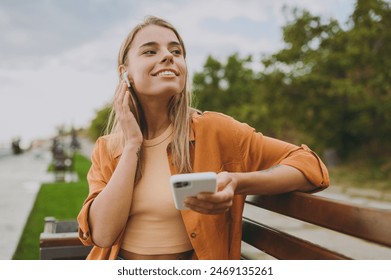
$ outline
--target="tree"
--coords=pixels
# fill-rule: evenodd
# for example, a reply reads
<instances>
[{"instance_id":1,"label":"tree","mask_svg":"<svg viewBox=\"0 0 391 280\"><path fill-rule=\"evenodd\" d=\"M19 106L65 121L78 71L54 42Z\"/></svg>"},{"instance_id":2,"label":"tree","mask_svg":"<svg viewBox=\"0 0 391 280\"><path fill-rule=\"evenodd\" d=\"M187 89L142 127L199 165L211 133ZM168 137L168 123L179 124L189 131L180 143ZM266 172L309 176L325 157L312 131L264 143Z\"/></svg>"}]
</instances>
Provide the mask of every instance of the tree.
<instances>
[{"instance_id":1,"label":"tree","mask_svg":"<svg viewBox=\"0 0 391 280\"><path fill-rule=\"evenodd\" d=\"M251 56L240 58L238 54L233 54L227 58L227 62L223 63L210 56L205 62L203 71L195 73L193 80L193 86L197 107L202 110L217 111L227 114L242 121L248 122L252 124L256 123L258 115L254 114L252 106L254 97L257 93L256 86L256 81L254 72L249 65L253 62Z\"/></svg>"},{"instance_id":2,"label":"tree","mask_svg":"<svg viewBox=\"0 0 391 280\"><path fill-rule=\"evenodd\" d=\"M341 155L346 156L358 150L367 150L376 153L376 148L381 142L383 149L391 150L390 143L386 140L391 131L390 119L391 109L391 83L390 74L391 58L388 54L391 50L391 11L388 3L378 0L358 0L350 20L350 26L346 31L341 28L335 20L325 21L305 11L293 10L294 20L286 25L283 29L285 48L264 60L268 78L280 75L282 98L289 100L284 104L296 104L285 109L302 132L307 131L307 138L319 148L336 147Z\"/></svg>"},{"instance_id":3,"label":"tree","mask_svg":"<svg viewBox=\"0 0 391 280\"><path fill-rule=\"evenodd\" d=\"M223 107L222 104L224 97L224 90L222 89L223 65L213 57L209 56L204 64L204 68L202 72L195 72L193 79L193 90L195 94L195 100L196 106L202 110L219 111Z\"/></svg>"},{"instance_id":4,"label":"tree","mask_svg":"<svg viewBox=\"0 0 391 280\"><path fill-rule=\"evenodd\" d=\"M111 109L111 106L107 105L106 106L96 112L96 117L92 120L90 125L88 129L88 135L92 138L90 139L96 140L99 136L103 135L105 128L106 130L107 123Z\"/></svg>"}]
</instances>

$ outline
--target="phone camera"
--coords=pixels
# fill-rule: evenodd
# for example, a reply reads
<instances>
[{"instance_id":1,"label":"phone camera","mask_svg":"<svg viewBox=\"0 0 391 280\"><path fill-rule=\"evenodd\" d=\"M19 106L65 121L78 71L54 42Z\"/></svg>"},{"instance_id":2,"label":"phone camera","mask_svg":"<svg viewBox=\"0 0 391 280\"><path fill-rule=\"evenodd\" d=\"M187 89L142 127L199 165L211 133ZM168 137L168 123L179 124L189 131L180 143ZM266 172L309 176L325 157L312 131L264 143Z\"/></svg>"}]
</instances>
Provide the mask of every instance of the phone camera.
<instances>
[{"instance_id":1,"label":"phone camera","mask_svg":"<svg viewBox=\"0 0 391 280\"><path fill-rule=\"evenodd\" d=\"M174 187L177 188L181 188L186 187L190 185L190 183L186 181L182 182L178 182L174 183Z\"/></svg>"}]
</instances>

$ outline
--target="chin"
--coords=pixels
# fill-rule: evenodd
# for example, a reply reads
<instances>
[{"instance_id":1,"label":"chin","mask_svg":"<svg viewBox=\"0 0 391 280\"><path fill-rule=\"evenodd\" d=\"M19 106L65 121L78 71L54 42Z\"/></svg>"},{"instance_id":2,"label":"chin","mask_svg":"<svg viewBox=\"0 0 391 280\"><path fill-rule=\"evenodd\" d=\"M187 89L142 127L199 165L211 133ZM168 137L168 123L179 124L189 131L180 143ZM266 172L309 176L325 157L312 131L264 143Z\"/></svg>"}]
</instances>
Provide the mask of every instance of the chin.
<instances>
[{"instance_id":1,"label":"chin","mask_svg":"<svg viewBox=\"0 0 391 280\"><path fill-rule=\"evenodd\" d=\"M155 92L155 94L160 95L165 95L173 96L179 94L183 91L183 89L179 89L176 85L176 87L165 86L167 87L161 87L151 92Z\"/></svg>"}]
</instances>

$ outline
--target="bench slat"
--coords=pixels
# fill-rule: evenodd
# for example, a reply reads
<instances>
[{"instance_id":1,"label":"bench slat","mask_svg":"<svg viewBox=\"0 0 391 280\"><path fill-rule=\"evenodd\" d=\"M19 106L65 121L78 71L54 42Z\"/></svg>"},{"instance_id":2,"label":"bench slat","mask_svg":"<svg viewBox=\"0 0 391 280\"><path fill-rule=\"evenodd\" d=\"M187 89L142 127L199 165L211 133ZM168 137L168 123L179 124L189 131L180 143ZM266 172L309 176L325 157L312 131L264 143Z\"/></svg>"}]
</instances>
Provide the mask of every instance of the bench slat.
<instances>
[{"instance_id":1,"label":"bench slat","mask_svg":"<svg viewBox=\"0 0 391 280\"><path fill-rule=\"evenodd\" d=\"M288 194L271 196L248 196L246 202L253 205L281 214L307 222L330 229L390 247L391 247L391 211L360 206L330 199L311 194L297 192Z\"/></svg>"},{"instance_id":2,"label":"bench slat","mask_svg":"<svg viewBox=\"0 0 391 280\"><path fill-rule=\"evenodd\" d=\"M331 251L320 246L271 228L265 225L244 218L242 223L243 229L243 233L242 240L247 243L278 259L293 260L334 260L349 259L349 258L338 253Z\"/></svg>"},{"instance_id":3,"label":"bench slat","mask_svg":"<svg viewBox=\"0 0 391 280\"><path fill-rule=\"evenodd\" d=\"M41 233L40 238L40 247L45 247L66 246L84 246L80 240L79 240L77 232L70 232L68 233L59 233L55 234L45 233Z\"/></svg>"},{"instance_id":4,"label":"bench slat","mask_svg":"<svg viewBox=\"0 0 391 280\"><path fill-rule=\"evenodd\" d=\"M52 247L44 247L40 248L40 259L45 260L85 260L88 254L91 249L91 247L83 246L75 246L64 244L64 246Z\"/></svg>"}]
</instances>

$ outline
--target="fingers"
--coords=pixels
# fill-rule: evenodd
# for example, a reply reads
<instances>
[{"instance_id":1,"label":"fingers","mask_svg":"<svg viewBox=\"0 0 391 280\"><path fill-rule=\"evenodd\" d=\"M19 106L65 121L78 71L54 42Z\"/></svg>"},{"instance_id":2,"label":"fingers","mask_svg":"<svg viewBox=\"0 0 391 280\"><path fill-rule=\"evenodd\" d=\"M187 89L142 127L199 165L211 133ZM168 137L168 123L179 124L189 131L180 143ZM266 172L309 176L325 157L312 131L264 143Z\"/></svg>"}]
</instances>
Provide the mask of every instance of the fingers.
<instances>
[{"instance_id":1,"label":"fingers","mask_svg":"<svg viewBox=\"0 0 391 280\"><path fill-rule=\"evenodd\" d=\"M116 113L120 113L123 109L123 105L124 99L126 92L126 86L125 82L121 82L117 87L114 99L114 106Z\"/></svg>"},{"instance_id":2,"label":"fingers","mask_svg":"<svg viewBox=\"0 0 391 280\"><path fill-rule=\"evenodd\" d=\"M215 193L201 193L194 197L188 197L184 202L185 206L195 211L205 214L218 214L223 213L229 210L232 205L233 201L234 195L233 187L229 184L224 187L224 189Z\"/></svg>"},{"instance_id":3,"label":"fingers","mask_svg":"<svg viewBox=\"0 0 391 280\"><path fill-rule=\"evenodd\" d=\"M237 188L237 182L232 175L232 173L224 172L218 173L217 183L217 187L218 191L215 193L201 193L194 197L188 197L184 202L185 206L186 206L192 210L205 214L218 214L223 213L229 210L232 205L234 197L236 186Z\"/></svg>"},{"instance_id":4,"label":"fingers","mask_svg":"<svg viewBox=\"0 0 391 280\"><path fill-rule=\"evenodd\" d=\"M118 84L116 89L114 98L114 102L118 101L120 99L120 95L123 94L124 90L125 92L125 84L126 83L122 82Z\"/></svg>"},{"instance_id":5,"label":"fingers","mask_svg":"<svg viewBox=\"0 0 391 280\"><path fill-rule=\"evenodd\" d=\"M218 214L223 213L229 210L232 205L232 199L231 199L217 203L206 200L201 200L196 197L190 197L186 199L184 203L186 207L190 208L191 210L196 211L203 214Z\"/></svg>"},{"instance_id":6,"label":"fingers","mask_svg":"<svg viewBox=\"0 0 391 280\"><path fill-rule=\"evenodd\" d=\"M130 109L129 105L131 98L130 93L126 84L123 80L117 87L116 90L113 103L116 116L117 120L118 120L124 134L125 141L136 142L142 142L142 134L139 126L135 117Z\"/></svg>"},{"instance_id":7,"label":"fingers","mask_svg":"<svg viewBox=\"0 0 391 280\"><path fill-rule=\"evenodd\" d=\"M114 101L114 108L117 116L120 122L124 121L128 121L134 119L134 117L131 111L129 106L130 100L130 93L125 82L121 82L117 87L115 94Z\"/></svg>"}]
</instances>

